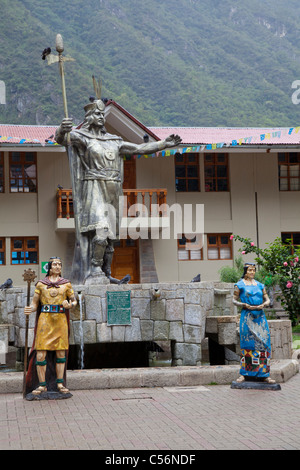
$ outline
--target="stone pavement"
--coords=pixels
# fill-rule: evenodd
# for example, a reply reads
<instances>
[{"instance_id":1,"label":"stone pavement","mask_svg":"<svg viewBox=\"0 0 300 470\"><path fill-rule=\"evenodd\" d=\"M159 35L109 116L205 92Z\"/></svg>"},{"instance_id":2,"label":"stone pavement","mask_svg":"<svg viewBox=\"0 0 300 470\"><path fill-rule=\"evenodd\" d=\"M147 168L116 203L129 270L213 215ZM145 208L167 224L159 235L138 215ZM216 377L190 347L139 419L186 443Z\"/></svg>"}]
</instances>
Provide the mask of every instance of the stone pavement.
<instances>
[{"instance_id":1,"label":"stone pavement","mask_svg":"<svg viewBox=\"0 0 300 470\"><path fill-rule=\"evenodd\" d=\"M281 390L275 391L245 390L230 389L230 385L195 384L172 385L140 387L94 388L83 390L78 387L72 389L73 397L65 400L33 401L24 400L21 393L2 392L1 381L7 373L0 373L0 436L0 450L93 450L114 451L114 456L123 455L119 451L126 450L128 455L135 450L149 450L154 464L162 463L157 460L163 452L175 454L180 451L195 453L199 450L289 450L300 449L300 402L299 397L300 381L299 366L287 381L281 381ZM222 368L228 374L226 366Z\"/></svg>"}]
</instances>

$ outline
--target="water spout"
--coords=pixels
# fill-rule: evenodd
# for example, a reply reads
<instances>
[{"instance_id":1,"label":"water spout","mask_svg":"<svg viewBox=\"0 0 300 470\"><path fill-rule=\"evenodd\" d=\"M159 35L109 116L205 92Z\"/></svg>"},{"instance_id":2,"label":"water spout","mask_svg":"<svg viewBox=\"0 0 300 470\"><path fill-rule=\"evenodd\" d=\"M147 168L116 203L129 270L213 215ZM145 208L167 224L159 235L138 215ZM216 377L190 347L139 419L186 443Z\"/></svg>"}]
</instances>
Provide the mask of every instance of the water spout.
<instances>
[{"instance_id":1,"label":"water spout","mask_svg":"<svg viewBox=\"0 0 300 470\"><path fill-rule=\"evenodd\" d=\"M84 342L83 323L83 305L82 294L79 292L78 294L80 310L80 322L79 326L80 344L80 368L83 369L84 369Z\"/></svg>"}]
</instances>

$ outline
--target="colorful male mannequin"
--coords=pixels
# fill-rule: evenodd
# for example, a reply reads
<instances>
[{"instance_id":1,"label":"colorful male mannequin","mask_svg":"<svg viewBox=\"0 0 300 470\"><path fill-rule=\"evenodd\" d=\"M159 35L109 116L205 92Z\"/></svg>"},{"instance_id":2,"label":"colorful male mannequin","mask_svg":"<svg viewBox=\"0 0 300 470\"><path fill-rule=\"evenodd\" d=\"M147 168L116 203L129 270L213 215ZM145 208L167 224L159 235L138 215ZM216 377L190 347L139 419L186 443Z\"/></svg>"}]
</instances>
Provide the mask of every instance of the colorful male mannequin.
<instances>
[{"instance_id":1,"label":"colorful male mannequin","mask_svg":"<svg viewBox=\"0 0 300 470\"><path fill-rule=\"evenodd\" d=\"M34 295L30 306L24 309L25 316L37 311L34 342L29 360L29 364L26 382L26 392L30 392L34 395L39 395L49 389L48 385L53 388L51 384L56 382L57 390L62 393L68 393L69 391L65 385L65 380L67 353L69 348L69 309L77 304L70 281L61 277L62 264L60 259L56 257L50 259L48 266L48 272L45 278L37 282Z\"/></svg>"}]
</instances>

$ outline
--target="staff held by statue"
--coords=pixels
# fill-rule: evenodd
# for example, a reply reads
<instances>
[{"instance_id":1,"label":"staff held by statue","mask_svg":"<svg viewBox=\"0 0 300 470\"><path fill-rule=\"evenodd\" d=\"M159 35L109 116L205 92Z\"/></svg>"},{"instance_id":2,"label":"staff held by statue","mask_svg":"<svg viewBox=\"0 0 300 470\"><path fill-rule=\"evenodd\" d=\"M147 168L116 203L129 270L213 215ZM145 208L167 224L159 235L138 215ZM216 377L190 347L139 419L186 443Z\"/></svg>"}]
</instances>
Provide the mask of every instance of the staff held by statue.
<instances>
[{"instance_id":1,"label":"staff held by statue","mask_svg":"<svg viewBox=\"0 0 300 470\"><path fill-rule=\"evenodd\" d=\"M23 397L25 397L26 391L26 375L27 371L28 355L28 339L29 321L29 317L30 316L26 315L25 338L24 362L23 386ZM29 269L25 270L23 276L24 281L27 282L27 299L26 303L27 307L30 306L30 294L31 282L35 281L36 276L35 272L29 268Z\"/></svg>"}]
</instances>

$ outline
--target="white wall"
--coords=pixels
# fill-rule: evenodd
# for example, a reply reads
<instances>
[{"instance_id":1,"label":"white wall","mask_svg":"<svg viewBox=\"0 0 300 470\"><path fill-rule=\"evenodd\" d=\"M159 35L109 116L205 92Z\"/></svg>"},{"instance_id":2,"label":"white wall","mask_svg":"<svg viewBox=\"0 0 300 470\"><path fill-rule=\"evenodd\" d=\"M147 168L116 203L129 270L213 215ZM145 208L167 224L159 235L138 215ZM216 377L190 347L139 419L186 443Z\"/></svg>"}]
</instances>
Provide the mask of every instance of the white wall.
<instances>
[{"instance_id":1,"label":"white wall","mask_svg":"<svg viewBox=\"0 0 300 470\"><path fill-rule=\"evenodd\" d=\"M263 247L280 235L282 231L300 231L300 192L279 192L278 185L277 153L269 153L231 152L229 160L230 184L230 192L218 193L207 193L203 191L192 193L176 193L175 188L175 179L174 156L137 159L137 188L167 188L167 204L204 204L204 233L232 233L251 238L256 243ZM6 236L6 266L0 266L0 283L11 277L16 285L23 285L22 275L26 266L36 270L37 276L41 276L40 266L30 265L10 266L10 236L39 236L39 261L47 261L50 256L60 256L64 260L68 255L68 232L55 232L56 210L56 190L58 183L66 189L71 188L67 155L63 152L39 152L37 160L38 178L38 194L9 194L8 152L5 152L5 193L0 195L0 236ZM206 242L203 249L204 261L177 261L177 239L173 237L174 227L172 223L171 230L172 238L168 240L152 240L158 276L161 282L174 281L188 281L201 272L201 280L219 280L218 270L225 265L232 265L234 261L207 260ZM203 161L204 155L200 154L201 188L204 188L204 168ZM239 255L240 243L234 243L233 256ZM246 261L254 258L247 256Z\"/></svg>"},{"instance_id":2,"label":"white wall","mask_svg":"<svg viewBox=\"0 0 300 470\"><path fill-rule=\"evenodd\" d=\"M256 152L258 153L231 152L229 160L230 184L230 192L216 193L207 193L203 191L191 193L176 193L175 188L175 178L174 157L142 158L137 161L137 187L156 187L167 188L167 202L170 206L175 203L184 204L204 204L204 233L233 233L251 239L262 248L281 235L281 231L300 231L300 192L285 193L278 190L278 174L277 153ZM201 272L201 280L219 280L218 270L225 265L234 265L232 260L207 260L207 248L205 243L203 249L204 261L177 261L177 242L174 238L170 240L154 240L153 245L159 281L188 281ZM201 189L204 188L204 168L203 161L204 155L200 153ZM233 256L239 256L241 245L238 241L233 244ZM245 261L253 260L253 255L246 255Z\"/></svg>"},{"instance_id":3,"label":"white wall","mask_svg":"<svg viewBox=\"0 0 300 470\"><path fill-rule=\"evenodd\" d=\"M66 243L66 233L55 233L56 207L56 189L58 184L62 185L65 189L70 188L70 181L67 156L65 152L38 152L37 159L38 193L9 193L9 153L5 151L5 193L0 194L0 236L6 237L6 266L0 266L0 283L4 282L7 278L12 278L15 286L19 286L24 284L23 275L25 269L31 268L36 272L37 278L41 278L41 265L11 265L10 241L10 237L21 236L35 236L39 237L39 263L48 260L51 255L65 257Z\"/></svg>"}]
</instances>

